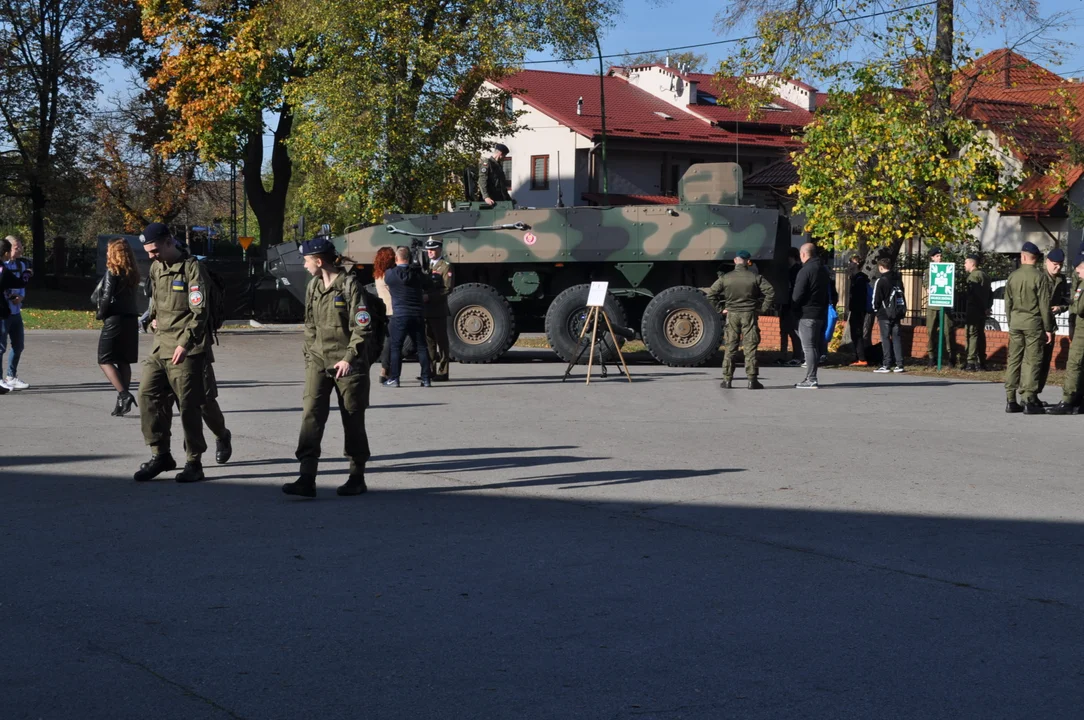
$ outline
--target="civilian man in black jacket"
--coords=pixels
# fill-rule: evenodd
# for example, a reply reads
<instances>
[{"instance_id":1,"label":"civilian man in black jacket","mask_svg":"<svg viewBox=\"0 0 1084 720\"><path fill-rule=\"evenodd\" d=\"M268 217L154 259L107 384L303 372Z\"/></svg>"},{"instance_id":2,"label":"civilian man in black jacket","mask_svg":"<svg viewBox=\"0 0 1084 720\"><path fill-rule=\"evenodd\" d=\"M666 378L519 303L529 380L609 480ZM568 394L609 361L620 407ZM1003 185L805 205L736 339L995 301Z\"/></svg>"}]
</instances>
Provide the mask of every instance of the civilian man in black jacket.
<instances>
[{"instance_id":1,"label":"civilian man in black jacket","mask_svg":"<svg viewBox=\"0 0 1084 720\"><path fill-rule=\"evenodd\" d=\"M904 362L902 344L900 333L900 317L890 317L887 309L892 297L893 288L901 287L899 275L894 271L891 258L883 256L878 259L879 276L874 284L873 307L877 315L883 348L883 361L881 366L873 371L879 373L904 372Z\"/></svg>"},{"instance_id":2,"label":"civilian man in black jacket","mask_svg":"<svg viewBox=\"0 0 1084 720\"><path fill-rule=\"evenodd\" d=\"M870 301L869 295L870 285L868 277L862 270L864 259L858 255L853 255L850 260L852 272L848 304L848 318L847 322L856 356L856 361L850 364L853 366L864 367L868 366L866 351L869 336L866 331L867 323L867 311Z\"/></svg>"},{"instance_id":3,"label":"civilian man in black jacket","mask_svg":"<svg viewBox=\"0 0 1084 720\"><path fill-rule=\"evenodd\" d=\"M798 329L806 362L806 379L794 386L799 389L818 389L817 369L820 340L824 335L829 296L829 287L830 281L827 271L819 258L814 243L805 243L799 251L803 265L797 276L792 294L792 302L799 318Z\"/></svg>"},{"instance_id":4,"label":"civilian man in black jacket","mask_svg":"<svg viewBox=\"0 0 1084 720\"><path fill-rule=\"evenodd\" d=\"M390 321L389 332L390 354L388 379L382 383L387 387L399 387L402 362L402 349L406 338L411 337L415 346L421 368L421 386L431 387L430 370L430 361L426 342L423 309L423 298L428 280L422 273L420 267L410 263L411 256L409 248L399 246L396 250L396 266L385 273L384 278L391 295L394 312Z\"/></svg>"}]
</instances>

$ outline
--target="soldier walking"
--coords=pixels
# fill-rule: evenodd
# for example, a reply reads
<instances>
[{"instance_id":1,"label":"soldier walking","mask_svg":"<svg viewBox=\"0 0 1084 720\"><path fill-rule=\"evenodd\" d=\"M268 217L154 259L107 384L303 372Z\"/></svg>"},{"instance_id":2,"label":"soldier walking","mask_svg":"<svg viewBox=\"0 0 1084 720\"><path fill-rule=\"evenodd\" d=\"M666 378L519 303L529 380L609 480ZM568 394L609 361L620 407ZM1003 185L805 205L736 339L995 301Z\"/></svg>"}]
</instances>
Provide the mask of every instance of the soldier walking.
<instances>
[{"instance_id":1,"label":"soldier walking","mask_svg":"<svg viewBox=\"0 0 1084 720\"><path fill-rule=\"evenodd\" d=\"M940 312L942 308L929 306L929 269L924 272L924 282L923 286L926 299L927 357L927 367L931 368L936 366L938 335L943 336L944 352L948 359L949 367L955 367L955 355L954 328L951 312L952 308L943 308L944 314ZM928 251L930 263L942 263L942 250L938 248L933 248ZM942 316L944 320L943 328L941 321Z\"/></svg>"},{"instance_id":2,"label":"soldier walking","mask_svg":"<svg viewBox=\"0 0 1084 720\"><path fill-rule=\"evenodd\" d=\"M1010 275L1005 286L1005 308L1009 324L1009 343L1005 385L1007 398L1006 413L1045 414L1045 409L1038 399L1039 367L1043 357L1043 342L1052 342L1054 325L1049 293L1051 287L1036 264L1040 252L1032 242L1025 242L1020 257L1021 266ZM1018 390L1023 404L1016 403Z\"/></svg>"},{"instance_id":3,"label":"soldier walking","mask_svg":"<svg viewBox=\"0 0 1084 720\"><path fill-rule=\"evenodd\" d=\"M346 273L337 265L335 248L327 238L319 237L302 244L305 268L313 277L306 289L304 354L305 362L305 385L301 426L296 456L300 463L299 479L282 486L283 493L310 498L316 495L315 482L332 391L336 392L344 431L344 455L350 459L349 478L336 490L339 496L352 496L367 492L363 471L370 452L364 421L364 413L369 401L369 354L365 344L379 341L371 338L372 319L360 287L352 273Z\"/></svg>"},{"instance_id":4,"label":"soldier walking","mask_svg":"<svg viewBox=\"0 0 1084 720\"><path fill-rule=\"evenodd\" d=\"M1047 410L1048 414L1059 415L1078 414L1081 401L1080 389L1084 372L1084 336L1078 336L1074 333L1071 340L1062 389L1062 401ZM1070 318L1084 317L1084 285L1079 282L1084 276L1084 252L1077 256L1073 274L1076 281L1070 299Z\"/></svg>"},{"instance_id":5,"label":"soldier walking","mask_svg":"<svg viewBox=\"0 0 1084 720\"><path fill-rule=\"evenodd\" d=\"M507 186L507 179L503 169L502 160L509 155L509 150L506 145L498 143L493 146L494 153L489 157L484 159L479 168L478 186L483 202L491 207L498 201L512 201Z\"/></svg>"},{"instance_id":6,"label":"soldier walking","mask_svg":"<svg viewBox=\"0 0 1084 720\"><path fill-rule=\"evenodd\" d=\"M141 242L151 261L149 283L155 316L154 338L150 355L145 359L138 393L142 432L153 456L133 475L136 481L150 480L162 473L177 468L171 453L172 406L175 400L179 406L186 453L186 465L175 478L177 482L193 482L205 480L200 457L206 450L201 413L205 398L205 369L210 341L208 295L211 290L206 274L198 261L178 246L166 225L152 222L141 235Z\"/></svg>"},{"instance_id":7,"label":"soldier walking","mask_svg":"<svg viewBox=\"0 0 1084 720\"><path fill-rule=\"evenodd\" d=\"M722 388L731 389L734 369L734 360L740 339L744 339L745 366L749 389L763 389L762 384L758 380L757 352L760 340L757 314L768 313L774 300L774 288L763 276L750 271L748 265L751 255L742 249L735 255L733 271L721 275L708 291L708 298L716 308L726 316L725 337L725 352L722 367L723 375Z\"/></svg>"},{"instance_id":8,"label":"soldier walking","mask_svg":"<svg viewBox=\"0 0 1084 720\"><path fill-rule=\"evenodd\" d=\"M1067 309L1069 305L1069 284L1061 273L1065 258L1064 251L1059 248L1054 248L1046 255L1043 275L1049 286L1051 312L1055 319L1055 333L1043 346L1042 362L1039 367L1039 374L1038 393L1041 394L1045 387L1049 374L1050 365L1056 345L1056 316Z\"/></svg>"},{"instance_id":9,"label":"soldier walking","mask_svg":"<svg viewBox=\"0 0 1084 720\"><path fill-rule=\"evenodd\" d=\"M449 352L448 319L449 315L448 298L453 286L453 267L443 256L443 241L431 236L424 245L429 258L430 285L424 297L423 313L425 320L425 336L431 364L431 380L435 382L449 381Z\"/></svg>"},{"instance_id":10,"label":"soldier walking","mask_svg":"<svg viewBox=\"0 0 1084 720\"><path fill-rule=\"evenodd\" d=\"M991 281L981 269L981 256L977 253L967 254L964 265L967 275L965 283L966 293L965 328L967 347L965 371L978 371L985 368L986 351L985 346L985 320L992 304Z\"/></svg>"}]
</instances>

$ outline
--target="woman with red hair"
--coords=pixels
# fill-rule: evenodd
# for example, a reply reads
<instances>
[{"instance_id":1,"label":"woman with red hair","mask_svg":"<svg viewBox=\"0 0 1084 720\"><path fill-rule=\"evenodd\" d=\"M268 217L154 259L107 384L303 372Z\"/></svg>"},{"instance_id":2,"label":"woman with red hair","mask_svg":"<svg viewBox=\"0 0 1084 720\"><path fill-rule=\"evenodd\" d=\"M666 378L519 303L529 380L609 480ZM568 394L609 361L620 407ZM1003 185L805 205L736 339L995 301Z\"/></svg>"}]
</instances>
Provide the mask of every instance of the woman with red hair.
<instances>
[{"instance_id":1,"label":"woman with red hair","mask_svg":"<svg viewBox=\"0 0 1084 720\"><path fill-rule=\"evenodd\" d=\"M391 295L384 277L387 270L396 265L394 249L388 246L378 248L373 265L373 274L378 295L383 302L388 320L385 327L390 327L390 320L393 312ZM390 350L390 345L386 330L381 355L381 380L386 379L389 370Z\"/></svg>"},{"instance_id":2,"label":"woman with red hair","mask_svg":"<svg viewBox=\"0 0 1084 720\"><path fill-rule=\"evenodd\" d=\"M112 416L126 415L136 403L129 390L131 378L131 364L137 362L138 346L138 311L136 305L136 289L140 282L140 276L132 249L127 240L118 239L108 243L106 264L107 272L100 287L97 304L97 319L104 321L98 348L98 361L106 377L119 393Z\"/></svg>"}]
</instances>

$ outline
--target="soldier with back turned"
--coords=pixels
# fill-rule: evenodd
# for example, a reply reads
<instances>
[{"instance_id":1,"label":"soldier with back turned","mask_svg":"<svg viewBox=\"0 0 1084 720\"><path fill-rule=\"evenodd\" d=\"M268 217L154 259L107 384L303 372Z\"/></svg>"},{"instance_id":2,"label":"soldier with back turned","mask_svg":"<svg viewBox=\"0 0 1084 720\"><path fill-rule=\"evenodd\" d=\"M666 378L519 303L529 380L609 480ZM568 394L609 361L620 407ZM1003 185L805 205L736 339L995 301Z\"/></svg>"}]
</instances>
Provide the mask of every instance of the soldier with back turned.
<instances>
[{"instance_id":1,"label":"soldier with back turned","mask_svg":"<svg viewBox=\"0 0 1084 720\"><path fill-rule=\"evenodd\" d=\"M1065 258L1064 251L1059 248L1051 249L1045 258L1043 276L1048 285L1052 315L1056 316L1067 309L1069 305L1069 284L1061 273ZM1057 339L1053 336L1043 346L1043 352L1042 361L1039 367L1038 393L1042 393L1045 387Z\"/></svg>"},{"instance_id":2,"label":"soldier with back turned","mask_svg":"<svg viewBox=\"0 0 1084 720\"><path fill-rule=\"evenodd\" d=\"M966 362L964 370L975 372L985 368L985 321L992 302L991 283L988 277L981 269L981 256L977 253L970 253L965 260L965 270L967 274L965 282L966 294L965 323L966 343Z\"/></svg>"},{"instance_id":3,"label":"soldier with back turned","mask_svg":"<svg viewBox=\"0 0 1084 720\"><path fill-rule=\"evenodd\" d=\"M760 338L757 315L768 312L774 300L774 289L768 280L749 269L750 254L743 250L736 253L734 270L721 276L709 289L708 298L717 309L725 315L725 353L722 366L723 374L722 388L729 389L732 385L735 357L740 339L744 339L745 365L749 389L763 389L762 384L758 380L758 369L757 352Z\"/></svg>"},{"instance_id":4,"label":"soldier with back turned","mask_svg":"<svg viewBox=\"0 0 1084 720\"><path fill-rule=\"evenodd\" d=\"M1043 342L1052 342L1054 325L1050 299L1050 285L1036 265L1040 252L1033 243L1025 242L1020 257L1021 266L1006 280L1004 301L1009 327L1009 343L1005 385L1007 398L1006 413L1045 414L1045 409L1038 399L1039 373L1043 355ZM1018 391L1023 404L1017 402Z\"/></svg>"}]
</instances>

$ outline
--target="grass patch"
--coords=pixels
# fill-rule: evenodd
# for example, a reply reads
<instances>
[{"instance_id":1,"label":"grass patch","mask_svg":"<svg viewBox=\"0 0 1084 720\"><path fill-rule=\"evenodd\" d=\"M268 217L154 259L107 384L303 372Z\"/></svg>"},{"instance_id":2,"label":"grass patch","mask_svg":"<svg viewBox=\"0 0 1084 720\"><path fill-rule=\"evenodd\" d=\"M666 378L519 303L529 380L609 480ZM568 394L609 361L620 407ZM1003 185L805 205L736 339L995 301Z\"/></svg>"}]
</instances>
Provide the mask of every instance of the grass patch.
<instances>
[{"instance_id":1,"label":"grass patch","mask_svg":"<svg viewBox=\"0 0 1084 720\"><path fill-rule=\"evenodd\" d=\"M29 288L22 312L25 327L29 330L50 330L99 329L102 325L96 318L89 299L89 293L85 293L45 288Z\"/></svg>"}]
</instances>

